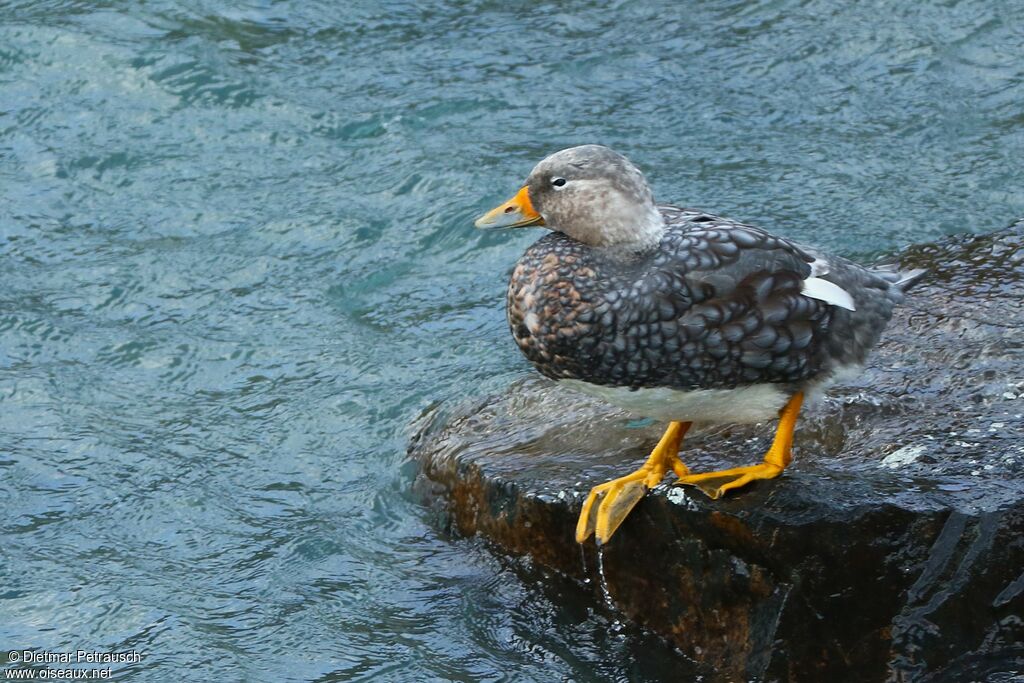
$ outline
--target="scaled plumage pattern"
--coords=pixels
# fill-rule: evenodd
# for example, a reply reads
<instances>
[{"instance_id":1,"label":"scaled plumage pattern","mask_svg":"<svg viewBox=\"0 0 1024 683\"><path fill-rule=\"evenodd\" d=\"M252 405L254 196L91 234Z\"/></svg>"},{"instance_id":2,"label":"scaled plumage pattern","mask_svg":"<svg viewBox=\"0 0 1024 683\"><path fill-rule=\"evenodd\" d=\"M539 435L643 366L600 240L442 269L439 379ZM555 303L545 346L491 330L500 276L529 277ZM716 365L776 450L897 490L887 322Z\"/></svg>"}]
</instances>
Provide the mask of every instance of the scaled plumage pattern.
<instances>
[{"instance_id":1,"label":"scaled plumage pattern","mask_svg":"<svg viewBox=\"0 0 1024 683\"><path fill-rule=\"evenodd\" d=\"M529 247L514 269L507 294L508 319L515 342L538 371L642 415L671 421L668 429L646 463L638 471L594 488L584 504L576 532L581 543L595 531L599 542L607 541L639 500L672 469L683 484L695 484L714 498L754 480L777 477L789 462L792 433L804 392L841 369L862 364L906 290L922 273L867 268L772 235L761 229L698 211L656 204L642 173L624 157L601 145L586 145L556 152L537 165L516 197L476 220L479 228L545 225L553 231ZM697 475L690 474L677 453L690 422L757 422L779 414L780 423L773 446L759 465Z\"/></svg>"}]
</instances>

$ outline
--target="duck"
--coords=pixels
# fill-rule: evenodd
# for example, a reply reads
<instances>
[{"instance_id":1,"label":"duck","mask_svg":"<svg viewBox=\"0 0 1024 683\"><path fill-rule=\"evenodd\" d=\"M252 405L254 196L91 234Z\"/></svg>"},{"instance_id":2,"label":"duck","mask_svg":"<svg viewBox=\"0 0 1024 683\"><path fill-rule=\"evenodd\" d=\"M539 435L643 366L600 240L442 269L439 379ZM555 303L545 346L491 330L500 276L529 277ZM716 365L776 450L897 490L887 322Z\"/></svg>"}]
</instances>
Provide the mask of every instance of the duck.
<instances>
[{"instance_id":1,"label":"duck","mask_svg":"<svg viewBox=\"0 0 1024 683\"><path fill-rule=\"evenodd\" d=\"M756 481L778 478L792 461L793 435L805 396L837 376L861 368L907 290L924 276L923 270L901 271L893 265L867 267L746 224L703 211L656 203L646 177L628 158L604 145L588 144L557 151L538 162L514 197L477 218L474 226L486 230L540 226L549 230L528 248L512 269L506 297L507 320L514 342L536 370L552 380L643 417L669 423L647 460L633 473L593 486L582 505L574 534L577 542L607 543L641 499L672 471L678 484L694 486L714 500ZM684 436L694 423L760 423L778 419L772 445L757 463L704 473L692 473L679 457Z\"/></svg>"}]
</instances>

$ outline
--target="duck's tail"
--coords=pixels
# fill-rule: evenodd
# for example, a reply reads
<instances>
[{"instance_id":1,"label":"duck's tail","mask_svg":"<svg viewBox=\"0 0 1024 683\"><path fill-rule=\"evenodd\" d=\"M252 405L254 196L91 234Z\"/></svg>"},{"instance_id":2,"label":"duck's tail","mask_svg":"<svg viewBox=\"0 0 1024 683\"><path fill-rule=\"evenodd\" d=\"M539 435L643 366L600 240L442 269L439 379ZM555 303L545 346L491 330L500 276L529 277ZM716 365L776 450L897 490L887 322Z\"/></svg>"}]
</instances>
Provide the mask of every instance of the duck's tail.
<instances>
[{"instance_id":1,"label":"duck's tail","mask_svg":"<svg viewBox=\"0 0 1024 683\"><path fill-rule=\"evenodd\" d=\"M922 280L928 273L928 269L914 269L907 271L898 272L899 278L894 284L894 286L905 292L912 288Z\"/></svg>"},{"instance_id":2,"label":"duck's tail","mask_svg":"<svg viewBox=\"0 0 1024 683\"><path fill-rule=\"evenodd\" d=\"M872 271L880 275L891 283L897 289L901 292L906 292L921 281L928 273L928 269L913 269L902 272L897 264L880 264L871 268Z\"/></svg>"}]
</instances>

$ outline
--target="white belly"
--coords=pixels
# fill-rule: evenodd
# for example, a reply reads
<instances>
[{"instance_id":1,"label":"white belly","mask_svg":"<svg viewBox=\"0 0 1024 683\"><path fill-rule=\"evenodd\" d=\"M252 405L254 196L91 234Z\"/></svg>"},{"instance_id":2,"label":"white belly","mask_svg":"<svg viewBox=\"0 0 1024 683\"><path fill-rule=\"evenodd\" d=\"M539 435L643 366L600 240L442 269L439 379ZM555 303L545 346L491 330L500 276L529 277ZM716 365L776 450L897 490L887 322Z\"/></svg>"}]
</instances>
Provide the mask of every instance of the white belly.
<instances>
[{"instance_id":1,"label":"white belly","mask_svg":"<svg viewBox=\"0 0 1024 683\"><path fill-rule=\"evenodd\" d=\"M581 392L597 397L637 415L668 421L683 421L725 423L752 423L775 419L789 397L779 386L771 384L761 384L729 389L704 389L683 391L662 387L638 389L634 391L624 387L611 387L592 384L578 380L560 380L560 384Z\"/></svg>"}]
</instances>

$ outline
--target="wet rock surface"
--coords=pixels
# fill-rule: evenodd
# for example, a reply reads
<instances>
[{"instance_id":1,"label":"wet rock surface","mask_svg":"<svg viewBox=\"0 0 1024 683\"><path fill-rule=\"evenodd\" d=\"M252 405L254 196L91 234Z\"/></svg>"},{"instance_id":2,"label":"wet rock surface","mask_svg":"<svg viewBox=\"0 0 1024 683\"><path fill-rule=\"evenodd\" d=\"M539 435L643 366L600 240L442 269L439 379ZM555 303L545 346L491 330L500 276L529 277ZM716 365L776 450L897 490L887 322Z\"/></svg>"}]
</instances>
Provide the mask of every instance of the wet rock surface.
<instances>
[{"instance_id":1,"label":"wet rock surface","mask_svg":"<svg viewBox=\"0 0 1024 683\"><path fill-rule=\"evenodd\" d=\"M793 464L780 479L758 483L716 502L692 488L670 486L671 476L638 505L600 556L591 541L581 550L573 538L576 516L589 487L631 471L645 459L663 429L539 378L525 379L501 395L427 415L410 448L422 469L417 486L461 534L481 534L510 554L529 554L535 562L578 580L596 579L600 558L605 581L591 581L596 594L604 589L621 614L667 639L708 671L709 680L1012 681L1024 669L1024 266L1024 223L1005 230L907 249L899 258L904 267L928 267L931 273L897 313L863 374L839 383L805 408L796 435ZM769 444L775 424L691 429L680 456L695 472L758 462Z\"/></svg>"}]
</instances>

